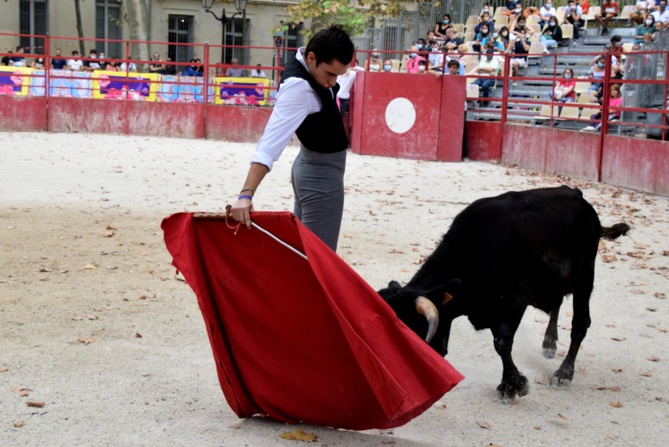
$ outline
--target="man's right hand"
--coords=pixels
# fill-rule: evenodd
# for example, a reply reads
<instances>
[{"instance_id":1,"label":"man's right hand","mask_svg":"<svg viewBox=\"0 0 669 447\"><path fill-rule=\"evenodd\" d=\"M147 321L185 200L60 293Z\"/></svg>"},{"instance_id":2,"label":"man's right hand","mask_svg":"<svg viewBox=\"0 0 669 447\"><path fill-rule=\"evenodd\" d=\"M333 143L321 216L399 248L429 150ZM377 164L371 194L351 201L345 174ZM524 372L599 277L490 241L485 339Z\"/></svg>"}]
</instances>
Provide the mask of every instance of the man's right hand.
<instances>
[{"instance_id":1,"label":"man's right hand","mask_svg":"<svg viewBox=\"0 0 669 447\"><path fill-rule=\"evenodd\" d=\"M236 201L232 206L230 210L230 214L236 221L246 225L247 228L251 229L251 220L250 213L254 211L252 201L246 198L241 198Z\"/></svg>"}]
</instances>

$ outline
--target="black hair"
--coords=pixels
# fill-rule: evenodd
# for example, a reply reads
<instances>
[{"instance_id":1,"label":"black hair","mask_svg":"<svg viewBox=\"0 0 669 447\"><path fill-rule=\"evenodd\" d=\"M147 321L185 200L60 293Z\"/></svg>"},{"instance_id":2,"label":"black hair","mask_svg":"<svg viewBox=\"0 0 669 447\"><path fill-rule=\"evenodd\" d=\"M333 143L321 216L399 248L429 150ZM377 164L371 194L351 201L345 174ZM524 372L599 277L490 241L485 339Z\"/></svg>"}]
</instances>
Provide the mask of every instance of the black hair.
<instances>
[{"instance_id":1,"label":"black hair","mask_svg":"<svg viewBox=\"0 0 669 447\"><path fill-rule=\"evenodd\" d=\"M316 58L316 65L322 62L326 63L330 63L335 59L347 66L353 58L354 49L354 45L349 35L341 25L334 25L318 32L311 38L306 47L305 56L313 52Z\"/></svg>"},{"instance_id":2,"label":"black hair","mask_svg":"<svg viewBox=\"0 0 669 447\"><path fill-rule=\"evenodd\" d=\"M613 42L618 42L622 41L622 39L620 35L613 35L610 40L613 44Z\"/></svg>"},{"instance_id":3,"label":"black hair","mask_svg":"<svg viewBox=\"0 0 669 447\"><path fill-rule=\"evenodd\" d=\"M97 55L98 53L96 49L91 49L89 52L89 54L95 54Z\"/></svg>"},{"instance_id":4,"label":"black hair","mask_svg":"<svg viewBox=\"0 0 669 447\"><path fill-rule=\"evenodd\" d=\"M447 67L457 66L458 68L460 67L460 63L456 60L454 59L448 60Z\"/></svg>"}]
</instances>

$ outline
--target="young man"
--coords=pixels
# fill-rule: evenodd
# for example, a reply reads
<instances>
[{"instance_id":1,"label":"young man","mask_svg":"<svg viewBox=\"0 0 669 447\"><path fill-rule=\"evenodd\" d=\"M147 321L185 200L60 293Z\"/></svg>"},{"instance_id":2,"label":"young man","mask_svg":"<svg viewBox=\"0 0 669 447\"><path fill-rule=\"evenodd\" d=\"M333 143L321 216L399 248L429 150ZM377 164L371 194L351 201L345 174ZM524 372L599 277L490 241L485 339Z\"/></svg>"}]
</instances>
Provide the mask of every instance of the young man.
<instances>
[{"instance_id":1,"label":"young man","mask_svg":"<svg viewBox=\"0 0 669 447\"><path fill-rule=\"evenodd\" d=\"M237 221L251 228L252 198L259 185L283 151L295 131L301 144L300 151L292 167L292 183L295 196L294 212L298 219L332 249L336 250L343 212L344 198L344 185L343 180L346 161L346 150L349 144L335 98L339 88L336 82L337 76L345 74L353 56L354 46L348 34L338 25L320 31L312 37L306 48L300 48L283 71L274 109L254 154L251 159L251 165L237 201L231 208L231 215Z\"/></svg>"},{"instance_id":2,"label":"young man","mask_svg":"<svg viewBox=\"0 0 669 447\"><path fill-rule=\"evenodd\" d=\"M578 45L578 40L580 36L580 29L585 25L585 21L582 17L583 13L581 6L576 4L574 0L569 0L567 8L566 6L565 11L564 22L573 25L573 29L574 43Z\"/></svg>"},{"instance_id":3,"label":"young man","mask_svg":"<svg viewBox=\"0 0 669 447\"><path fill-rule=\"evenodd\" d=\"M618 15L620 10L618 2L614 0L609 1L603 1L602 4L600 13L595 14L595 19L598 21L602 28L601 35L604 35L608 34L608 24L612 19Z\"/></svg>"}]
</instances>

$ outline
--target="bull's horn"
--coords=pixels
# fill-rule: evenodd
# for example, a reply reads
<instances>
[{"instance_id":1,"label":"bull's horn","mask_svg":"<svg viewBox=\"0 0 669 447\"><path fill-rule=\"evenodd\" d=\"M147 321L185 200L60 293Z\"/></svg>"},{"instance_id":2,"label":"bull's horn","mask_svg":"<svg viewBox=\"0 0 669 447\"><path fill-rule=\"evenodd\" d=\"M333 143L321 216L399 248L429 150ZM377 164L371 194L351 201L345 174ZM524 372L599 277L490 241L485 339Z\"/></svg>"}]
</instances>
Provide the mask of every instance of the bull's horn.
<instances>
[{"instance_id":1,"label":"bull's horn","mask_svg":"<svg viewBox=\"0 0 669 447\"><path fill-rule=\"evenodd\" d=\"M418 297L415 301L416 308L417 312L425 317L428 323L428 330L425 340L428 344L435 334L439 323L439 314L437 309L435 305L428 299L424 297Z\"/></svg>"}]
</instances>

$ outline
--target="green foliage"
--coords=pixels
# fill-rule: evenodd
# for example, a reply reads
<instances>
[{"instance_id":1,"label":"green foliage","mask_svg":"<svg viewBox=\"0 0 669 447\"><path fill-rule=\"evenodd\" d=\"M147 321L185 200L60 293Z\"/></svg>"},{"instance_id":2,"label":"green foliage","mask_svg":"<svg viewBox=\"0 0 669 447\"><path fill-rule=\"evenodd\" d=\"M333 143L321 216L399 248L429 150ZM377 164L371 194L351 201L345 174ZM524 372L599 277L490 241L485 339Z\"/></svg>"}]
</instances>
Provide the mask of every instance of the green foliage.
<instances>
[{"instance_id":1,"label":"green foliage","mask_svg":"<svg viewBox=\"0 0 669 447\"><path fill-rule=\"evenodd\" d=\"M308 39L314 31L335 24L340 24L353 36L361 34L368 25L370 19L388 16L397 16L406 0L358 0L357 4L360 9L352 5L351 0L301 0L298 4L290 6L286 9L290 14L290 22L295 23L304 22L311 18L312 22L311 28L302 30L303 35ZM286 31L290 25L285 24L276 31Z\"/></svg>"}]
</instances>

